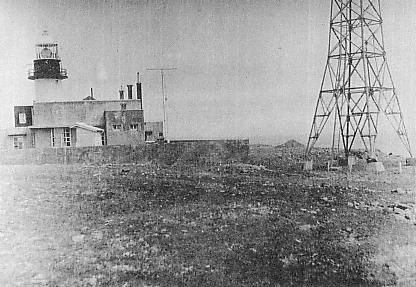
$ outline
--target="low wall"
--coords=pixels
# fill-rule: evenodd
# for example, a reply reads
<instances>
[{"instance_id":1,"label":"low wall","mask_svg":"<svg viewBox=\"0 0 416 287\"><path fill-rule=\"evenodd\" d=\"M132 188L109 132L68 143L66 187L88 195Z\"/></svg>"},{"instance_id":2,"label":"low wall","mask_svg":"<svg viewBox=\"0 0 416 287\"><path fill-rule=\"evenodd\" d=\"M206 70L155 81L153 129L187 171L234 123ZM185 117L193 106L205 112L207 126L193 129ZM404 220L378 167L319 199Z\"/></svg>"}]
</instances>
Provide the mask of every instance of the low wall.
<instances>
[{"instance_id":1,"label":"low wall","mask_svg":"<svg viewBox=\"0 0 416 287\"><path fill-rule=\"evenodd\" d=\"M70 164L77 163L94 164L117 163L132 163L155 162L168 165L177 164L208 164L224 162L241 161L247 160L249 151L249 140L190 140L188 141L175 141L168 143L157 143L145 144L134 146L107 146L85 147L62 148L30 149L6 151L0 151L0 164Z\"/></svg>"}]
</instances>

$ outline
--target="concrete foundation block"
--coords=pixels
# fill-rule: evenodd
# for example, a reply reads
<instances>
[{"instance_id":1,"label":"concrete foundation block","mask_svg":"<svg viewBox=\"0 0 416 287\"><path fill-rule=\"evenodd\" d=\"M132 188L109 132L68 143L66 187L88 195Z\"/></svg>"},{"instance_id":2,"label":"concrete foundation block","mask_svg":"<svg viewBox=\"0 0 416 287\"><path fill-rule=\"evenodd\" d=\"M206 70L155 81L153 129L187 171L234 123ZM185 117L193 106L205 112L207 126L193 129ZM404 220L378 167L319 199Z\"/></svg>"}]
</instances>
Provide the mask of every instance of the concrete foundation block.
<instances>
[{"instance_id":1,"label":"concrete foundation block","mask_svg":"<svg viewBox=\"0 0 416 287\"><path fill-rule=\"evenodd\" d=\"M406 165L411 166L416 166L416 158L407 158L406 161Z\"/></svg>"},{"instance_id":2,"label":"concrete foundation block","mask_svg":"<svg viewBox=\"0 0 416 287\"><path fill-rule=\"evenodd\" d=\"M366 171L371 172L376 172L376 173L380 172L384 172L385 170L384 166L382 162L371 162L367 164Z\"/></svg>"},{"instance_id":3,"label":"concrete foundation block","mask_svg":"<svg viewBox=\"0 0 416 287\"><path fill-rule=\"evenodd\" d=\"M309 171L313 170L313 161L311 160L309 161L305 161L303 164L303 170L305 171Z\"/></svg>"}]
</instances>

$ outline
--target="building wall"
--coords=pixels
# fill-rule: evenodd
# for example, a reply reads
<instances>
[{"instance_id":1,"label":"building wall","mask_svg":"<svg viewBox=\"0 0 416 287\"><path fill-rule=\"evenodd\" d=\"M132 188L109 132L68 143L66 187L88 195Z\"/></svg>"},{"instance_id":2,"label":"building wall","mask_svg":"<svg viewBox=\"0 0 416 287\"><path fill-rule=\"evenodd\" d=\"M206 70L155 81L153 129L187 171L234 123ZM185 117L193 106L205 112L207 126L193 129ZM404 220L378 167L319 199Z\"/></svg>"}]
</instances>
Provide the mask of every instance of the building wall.
<instances>
[{"instance_id":1,"label":"building wall","mask_svg":"<svg viewBox=\"0 0 416 287\"><path fill-rule=\"evenodd\" d=\"M14 150L14 143L13 136L9 136L7 135L3 138L2 145L1 149L4 150ZM27 136L23 136L23 140L24 144L23 148L26 148L28 143L27 142Z\"/></svg>"},{"instance_id":2,"label":"building wall","mask_svg":"<svg viewBox=\"0 0 416 287\"><path fill-rule=\"evenodd\" d=\"M101 133L95 132L80 128L76 128L76 142L75 146L78 147L94 146L98 146L102 145L101 137Z\"/></svg>"},{"instance_id":3,"label":"building wall","mask_svg":"<svg viewBox=\"0 0 416 287\"><path fill-rule=\"evenodd\" d=\"M95 136L95 146L101 146L103 144L102 137L101 133L95 133L94 138Z\"/></svg>"},{"instance_id":4,"label":"building wall","mask_svg":"<svg viewBox=\"0 0 416 287\"><path fill-rule=\"evenodd\" d=\"M163 139L163 122L161 121L159 122L145 122L145 141L156 141L162 139Z\"/></svg>"},{"instance_id":5,"label":"building wall","mask_svg":"<svg viewBox=\"0 0 416 287\"><path fill-rule=\"evenodd\" d=\"M143 110L125 110L121 111L105 111L105 129L106 135L107 145L136 145L144 142L144 119ZM137 125L137 130L132 129L130 126L134 124ZM113 125L117 125L121 128L115 129Z\"/></svg>"},{"instance_id":6,"label":"building wall","mask_svg":"<svg viewBox=\"0 0 416 287\"><path fill-rule=\"evenodd\" d=\"M60 102L34 102L33 111L33 125L42 127L65 126L71 126L78 122L82 122L89 125L103 127L105 126L104 111L112 111L121 110L121 105L126 104L126 110L140 110L140 100L125 100L103 101L94 100L92 101L82 101Z\"/></svg>"},{"instance_id":7,"label":"building wall","mask_svg":"<svg viewBox=\"0 0 416 287\"><path fill-rule=\"evenodd\" d=\"M0 164L37 164L86 163L91 164L149 162L150 161L168 165L175 164L190 164L207 165L231 162L243 162L248 160L249 148L249 140L219 140L197 141L179 141L168 143L160 143L144 144L133 146L103 146L72 148L25 149L6 152L0 152Z\"/></svg>"},{"instance_id":8,"label":"building wall","mask_svg":"<svg viewBox=\"0 0 416 287\"><path fill-rule=\"evenodd\" d=\"M52 102L63 101L65 100L64 96L64 92L61 80L51 79L36 79L34 84L35 88L35 97L34 101L37 102Z\"/></svg>"},{"instance_id":9,"label":"building wall","mask_svg":"<svg viewBox=\"0 0 416 287\"><path fill-rule=\"evenodd\" d=\"M50 148L51 146L51 140L50 136L51 134L50 129L35 129L32 131L35 135L35 147L38 148Z\"/></svg>"},{"instance_id":10,"label":"building wall","mask_svg":"<svg viewBox=\"0 0 416 287\"><path fill-rule=\"evenodd\" d=\"M8 149L9 145L8 143L9 143L8 135L7 130L3 129L1 130L0 131L0 150L4 150Z\"/></svg>"},{"instance_id":11,"label":"building wall","mask_svg":"<svg viewBox=\"0 0 416 287\"><path fill-rule=\"evenodd\" d=\"M12 130L4 129L0 131L0 150L14 150L14 137L22 137L23 149L32 148L32 134L28 130L26 135L21 134L11 135L13 134L9 132Z\"/></svg>"},{"instance_id":12,"label":"building wall","mask_svg":"<svg viewBox=\"0 0 416 287\"><path fill-rule=\"evenodd\" d=\"M54 132L55 140L54 147L63 147L63 128L54 128Z\"/></svg>"},{"instance_id":13,"label":"building wall","mask_svg":"<svg viewBox=\"0 0 416 287\"><path fill-rule=\"evenodd\" d=\"M52 129L54 130L54 138L55 136L54 144L54 148L64 147L64 128L44 128L45 129L32 129L32 133L36 134L35 135L35 148L50 148L52 147L51 132ZM77 146L77 137L75 129L71 129L70 131L71 135L71 147L73 146Z\"/></svg>"},{"instance_id":14,"label":"building wall","mask_svg":"<svg viewBox=\"0 0 416 287\"><path fill-rule=\"evenodd\" d=\"M78 140L76 128L72 128L71 131L71 146L76 147L77 145Z\"/></svg>"}]
</instances>

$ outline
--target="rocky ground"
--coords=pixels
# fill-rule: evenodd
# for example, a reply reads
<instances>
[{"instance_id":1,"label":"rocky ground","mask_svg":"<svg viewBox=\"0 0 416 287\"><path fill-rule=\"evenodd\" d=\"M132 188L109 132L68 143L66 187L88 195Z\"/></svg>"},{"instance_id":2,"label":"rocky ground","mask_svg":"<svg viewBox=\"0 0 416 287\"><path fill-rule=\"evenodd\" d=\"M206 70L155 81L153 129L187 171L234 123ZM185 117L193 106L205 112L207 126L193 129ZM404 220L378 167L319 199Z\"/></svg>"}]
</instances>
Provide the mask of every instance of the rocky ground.
<instances>
[{"instance_id":1,"label":"rocky ground","mask_svg":"<svg viewBox=\"0 0 416 287\"><path fill-rule=\"evenodd\" d=\"M347 172L343 170L303 172L300 168L303 148L293 143L281 147L252 146L249 162L210 166L160 166L156 164L87 166L77 165L0 166L0 286L416 286L416 174L413 167L403 167L401 174L393 163L386 172L377 174L360 171ZM328 151L322 150L316 152L323 160Z\"/></svg>"}]
</instances>

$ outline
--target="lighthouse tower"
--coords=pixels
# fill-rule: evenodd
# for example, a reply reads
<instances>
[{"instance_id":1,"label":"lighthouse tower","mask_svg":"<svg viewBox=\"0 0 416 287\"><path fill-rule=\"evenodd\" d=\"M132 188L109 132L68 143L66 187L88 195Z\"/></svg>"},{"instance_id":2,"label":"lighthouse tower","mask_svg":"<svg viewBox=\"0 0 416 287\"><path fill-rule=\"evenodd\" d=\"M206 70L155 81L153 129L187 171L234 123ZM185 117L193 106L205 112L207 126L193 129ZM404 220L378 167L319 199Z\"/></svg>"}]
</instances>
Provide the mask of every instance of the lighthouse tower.
<instances>
[{"instance_id":1,"label":"lighthouse tower","mask_svg":"<svg viewBox=\"0 0 416 287\"><path fill-rule=\"evenodd\" d=\"M35 81L35 97L34 101L39 102L52 102L63 101L64 97L62 85L62 80L67 78L67 71L61 67L61 61L58 54L58 44L49 37L47 31L43 31L41 39L36 45L36 58L33 62L33 68L30 69L28 75L28 79Z\"/></svg>"}]
</instances>

